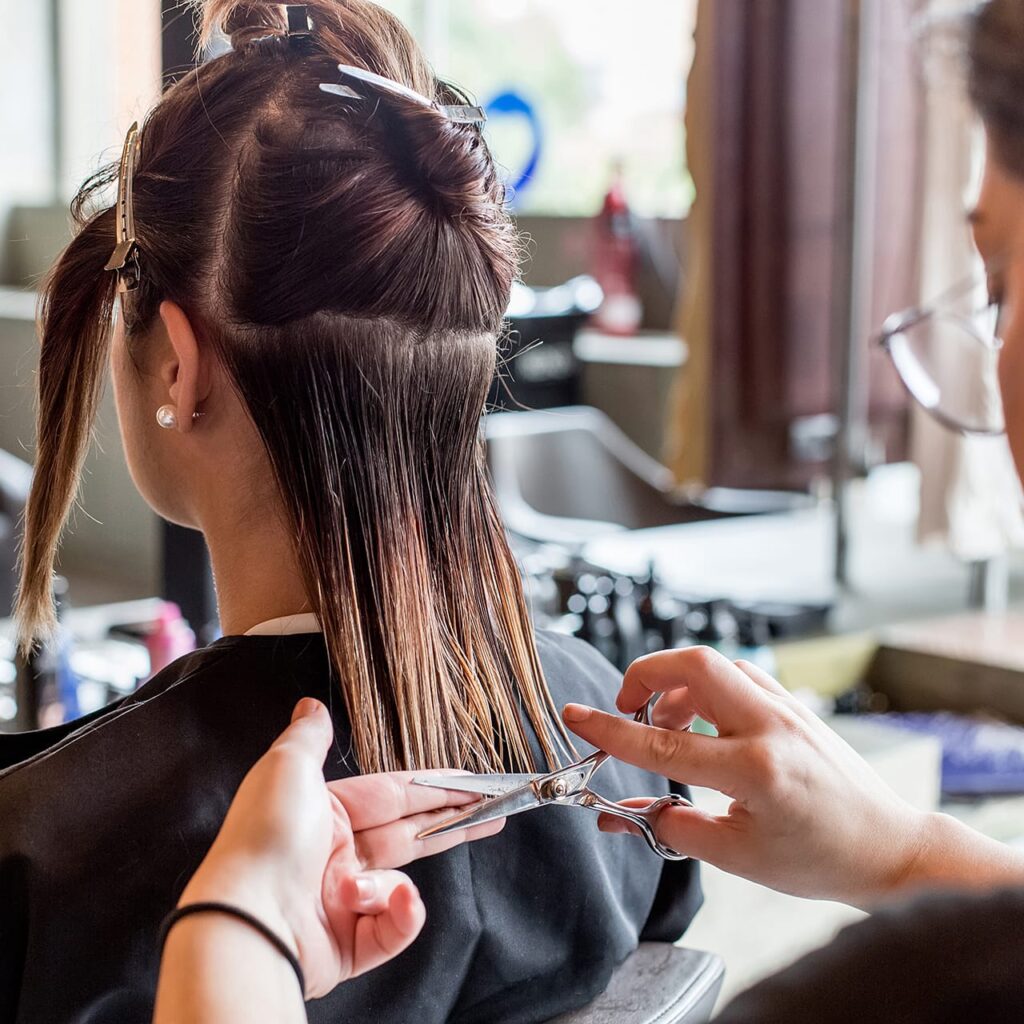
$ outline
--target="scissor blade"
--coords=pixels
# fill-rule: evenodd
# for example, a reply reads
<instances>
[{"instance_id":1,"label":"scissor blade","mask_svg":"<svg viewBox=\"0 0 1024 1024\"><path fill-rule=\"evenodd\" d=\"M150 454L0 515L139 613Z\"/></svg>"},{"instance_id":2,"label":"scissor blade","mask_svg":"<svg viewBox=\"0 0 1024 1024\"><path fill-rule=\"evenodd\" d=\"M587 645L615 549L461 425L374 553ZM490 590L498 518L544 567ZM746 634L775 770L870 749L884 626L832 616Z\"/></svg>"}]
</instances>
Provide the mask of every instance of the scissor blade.
<instances>
[{"instance_id":1,"label":"scissor blade","mask_svg":"<svg viewBox=\"0 0 1024 1024\"><path fill-rule=\"evenodd\" d=\"M479 803L419 833L416 839L424 839L454 831L471 827L514 815L543 805L544 801L538 797L532 785L528 784L504 795L486 799Z\"/></svg>"},{"instance_id":2,"label":"scissor blade","mask_svg":"<svg viewBox=\"0 0 1024 1024\"><path fill-rule=\"evenodd\" d=\"M412 782L417 785L457 792L473 793L489 797L502 796L528 784L541 775L517 774L479 774L475 775L425 775L414 778Z\"/></svg>"}]
</instances>

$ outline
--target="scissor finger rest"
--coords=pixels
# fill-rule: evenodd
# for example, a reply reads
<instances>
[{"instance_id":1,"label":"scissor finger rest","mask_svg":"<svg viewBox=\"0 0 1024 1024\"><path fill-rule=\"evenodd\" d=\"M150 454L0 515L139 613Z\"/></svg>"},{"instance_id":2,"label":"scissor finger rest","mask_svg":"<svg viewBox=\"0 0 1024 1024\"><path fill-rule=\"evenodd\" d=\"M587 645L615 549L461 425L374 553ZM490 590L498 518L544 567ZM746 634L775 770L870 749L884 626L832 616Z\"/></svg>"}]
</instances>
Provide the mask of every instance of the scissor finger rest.
<instances>
[{"instance_id":1,"label":"scissor finger rest","mask_svg":"<svg viewBox=\"0 0 1024 1024\"><path fill-rule=\"evenodd\" d=\"M634 715L634 721L638 722L645 725L658 728L653 721L653 709L660 699L665 695L661 691L653 693L645 704L638 709ZM676 729L676 731L683 732L692 732L692 725L687 725L684 727Z\"/></svg>"},{"instance_id":2,"label":"scissor finger rest","mask_svg":"<svg viewBox=\"0 0 1024 1024\"><path fill-rule=\"evenodd\" d=\"M587 790L576 801L577 805L586 807L621 818L636 826L651 849L664 859L674 861L688 860L688 855L680 853L665 845L658 839L653 826L661 811L669 807L692 807L691 802L677 794L672 794L656 799L644 808L629 808Z\"/></svg>"}]
</instances>

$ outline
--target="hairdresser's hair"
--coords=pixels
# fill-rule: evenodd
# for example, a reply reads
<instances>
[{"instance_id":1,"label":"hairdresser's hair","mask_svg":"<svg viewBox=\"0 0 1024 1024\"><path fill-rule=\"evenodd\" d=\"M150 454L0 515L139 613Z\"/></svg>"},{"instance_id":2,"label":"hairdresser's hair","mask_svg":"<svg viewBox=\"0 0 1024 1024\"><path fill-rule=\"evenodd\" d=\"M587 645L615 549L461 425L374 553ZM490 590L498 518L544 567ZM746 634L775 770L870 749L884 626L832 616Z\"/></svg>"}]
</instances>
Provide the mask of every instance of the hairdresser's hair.
<instances>
[{"instance_id":1,"label":"hairdresser's hair","mask_svg":"<svg viewBox=\"0 0 1024 1024\"><path fill-rule=\"evenodd\" d=\"M977 7L969 17L967 52L970 95L987 128L997 157L1006 169L1024 179L1024 0L989 0Z\"/></svg>"},{"instance_id":2,"label":"hairdresser's hair","mask_svg":"<svg viewBox=\"0 0 1024 1024\"><path fill-rule=\"evenodd\" d=\"M361 103L322 93L318 83L339 81L338 63L361 66L444 103L465 103L467 97L437 80L402 23L367 0L316 0L308 5L315 27L310 38L289 37L282 4L208 0L202 7L204 40L219 30L230 38L233 50L197 68L171 88L145 122L133 191L142 284L121 299L129 347L153 324L161 299L177 302L224 364L265 446L292 531L312 608L319 617L352 726L356 756L364 771L456 765L478 770L535 764L521 714L530 720L549 766L568 745L544 681L520 582L486 476L480 422L518 261L518 245L491 157L477 126L452 123L438 110L369 86ZM85 186L73 207L79 230L45 282L36 476L27 511L18 612L25 637L41 636L52 622L50 583L59 537L75 495L109 349L116 276L103 270L115 243L114 211L96 204L115 176L110 169Z\"/></svg>"}]
</instances>

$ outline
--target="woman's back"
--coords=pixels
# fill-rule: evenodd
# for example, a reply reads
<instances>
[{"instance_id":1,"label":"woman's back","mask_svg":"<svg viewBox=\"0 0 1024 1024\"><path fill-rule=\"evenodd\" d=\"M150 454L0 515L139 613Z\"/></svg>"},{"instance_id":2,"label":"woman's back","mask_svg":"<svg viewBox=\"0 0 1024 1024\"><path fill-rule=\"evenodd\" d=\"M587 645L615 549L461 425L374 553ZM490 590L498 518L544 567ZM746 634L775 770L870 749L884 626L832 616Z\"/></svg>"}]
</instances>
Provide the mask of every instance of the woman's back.
<instances>
[{"instance_id":1,"label":"woman's back","mask_svg":"<svg viewBox=\"0 0 1024 1024\"><path fill-rule=\"evenodd\" d=\"M207 850L240 779L282 728L299 696L316 696L335 708L338 742L326 765L328 779L354 773L349 729L339 707L323 640L318 633L287 636L229 637L168 668L131 699L50 749L0 775L0 949L0 1019L15 1021L149 1021L157 976L157 928ZM670 941L679 937L700 904L695 864L662 862L634 839L598 834L594 816L573 808L554 808L510 819L502 835L410 866L428 909L428 926L419 942L391 965L348 984L307 1007L311 1021L538 1022L587 1001L603 988L611 971L643 938ZM555 700L609 705L619 685L616 673L597 653L579 642L545 633L538 638L540 657ZM664 793L665 781L613 763L602 772L602 790L613 797Z\"/></svg>"}]
</instances>

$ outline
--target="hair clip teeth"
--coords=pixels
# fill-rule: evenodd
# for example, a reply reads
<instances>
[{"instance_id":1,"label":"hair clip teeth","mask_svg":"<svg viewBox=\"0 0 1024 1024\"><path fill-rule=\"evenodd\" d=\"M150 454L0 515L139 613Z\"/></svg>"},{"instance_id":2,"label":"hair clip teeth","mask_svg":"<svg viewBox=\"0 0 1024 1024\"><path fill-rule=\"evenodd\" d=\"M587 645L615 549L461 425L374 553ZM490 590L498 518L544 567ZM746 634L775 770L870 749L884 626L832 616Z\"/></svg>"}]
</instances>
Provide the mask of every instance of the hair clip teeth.
<instances>
[{"instance_id":1,"label":"hair clip teeth","mask_svg":"<svg viewBox=\"0 0 1024 1024\"><path fill-rule=\"evenodd\" d=\"M487 121L486 111L482 107L473 105L446 105L438 107L452 122L463 124L481 124Z\"/></svg>"},{"instance_id":2,"label":"hair clip teeth","mask_svg":"<svg viewBox=\"0 0 1024 1024\"><path fill-rule=\"evenodd\" d=\"M324 92L329 93L345 98L359 100L364 99L359 93L347 86L330 83L319 83L319 89Z\"/></svg>"},{"instance_id":3,"label":"hair clip teeth","mask_svg":"<svg viewBox=\"0 0 1024 1024\"><path fill-rule=\"evenodd\" d=\"M106 271L116 272L118 276L117 285L119 292L126 292L134 290L139 286L141 275L141 268L139 263L138 246L134 239L130 239L118 244L105 268Z\"/></svg>"}]
</instances>

